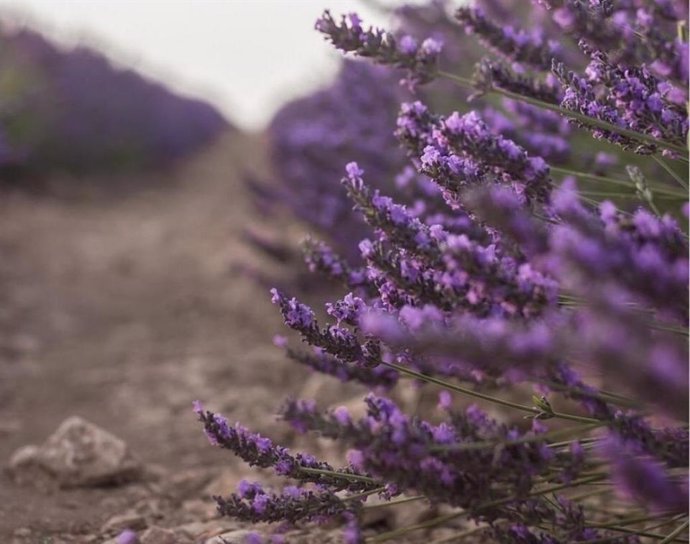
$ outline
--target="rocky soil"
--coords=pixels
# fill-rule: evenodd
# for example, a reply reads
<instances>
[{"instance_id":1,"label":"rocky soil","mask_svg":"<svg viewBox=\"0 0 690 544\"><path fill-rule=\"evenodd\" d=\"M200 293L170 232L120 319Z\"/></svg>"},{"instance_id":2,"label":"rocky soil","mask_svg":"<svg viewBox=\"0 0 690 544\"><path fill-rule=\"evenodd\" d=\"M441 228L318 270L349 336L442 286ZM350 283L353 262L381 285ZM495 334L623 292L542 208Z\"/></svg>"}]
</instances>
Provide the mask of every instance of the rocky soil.
<instances>
[{"instance_id":1,"label":"rocky soil","mask_svg":"<svg viewBox=\"0 0 690 544\"><path fill-rule=\"evenodd\" d=\"M242 183L242 172L261 167L261 146L257 140L233 134L219 142L213 149L170 172L151 174L138 179L50 180L50 189L36 193L5 189L0 198L0 461L5 468L0 477L0 543L106 542L127 528L137 531L143 543L204 542L217 534L241 530L240 524L216 517L211 495L231 492L240 478L254 473L228 454L209 446L190 407L195 398L278 439L291 440L273 415L285 396L299 392L308 376L286 360L270 339L283 328L265 288L240 272L257 260L241 238L253 212ZM110 458L99 458L98 452L109 451ZM121 192L103 187L126 186Z\"/></svg>"}]
</instances>

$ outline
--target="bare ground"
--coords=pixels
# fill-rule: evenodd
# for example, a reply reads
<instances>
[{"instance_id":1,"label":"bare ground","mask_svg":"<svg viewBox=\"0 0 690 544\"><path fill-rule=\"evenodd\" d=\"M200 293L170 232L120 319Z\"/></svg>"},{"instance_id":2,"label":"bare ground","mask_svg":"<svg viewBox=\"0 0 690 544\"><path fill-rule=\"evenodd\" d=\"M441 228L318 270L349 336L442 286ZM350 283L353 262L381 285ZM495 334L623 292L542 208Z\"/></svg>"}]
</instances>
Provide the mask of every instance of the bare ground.
<instances>
[{"instance_id":1,"label":"bare ground","mask_svg":"<svg viewBox=\"0 0 690 544\"><path fill-rule=\"evenodd\" d=\"M229 455L208 445L190 408L195 398L280 439L290 439L272 417L284 397L300 390L307 375L286 361L270 340L283 327L265 289L236 271L255 257L241 240L241 233L253 212L242 184L242 169L261 167L261 147L258 141L231 134L208 151L166 174L152 174L133 183L145 188L118 195L100 189L63 192L60 187L75 187L71 180L54 180L54 191L40 195L9 191L0 195L0 463L5 466L13 451L26 444L40 444L67 416L80 415L124 439L149 469L144 481L106 488L62 490L39 482L16 482L6 470L0 476L0 542L101 542L112 536L101 530L108 517L132 509L142 514L149 526L173 527L206 520L205 535L238 525L214 518L210 492L227 492L241 476L252 473ZM124 181L116 179L80 180L81 187Z\"/></svg>"}]
</instances>

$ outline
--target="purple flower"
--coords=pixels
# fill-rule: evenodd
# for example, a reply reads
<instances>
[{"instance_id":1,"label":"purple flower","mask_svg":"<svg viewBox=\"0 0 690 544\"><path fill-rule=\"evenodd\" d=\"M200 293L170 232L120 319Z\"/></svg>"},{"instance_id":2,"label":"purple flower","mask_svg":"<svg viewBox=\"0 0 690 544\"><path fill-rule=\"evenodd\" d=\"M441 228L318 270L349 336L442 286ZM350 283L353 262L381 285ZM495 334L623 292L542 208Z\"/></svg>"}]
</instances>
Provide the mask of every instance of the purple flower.
<instances>
[{"instance_id":1,"label":"purple flower","mask_svg":"<svg viewBox=\"0 0 690 544\"><path fill-rule=\"evenodd\" d=\"M262 468L273 468L278 474L291 477L304 482L311 482L332 485L340 489L349 489L357 492L373 486L361 480L350 480L347 476L353 473L348 469L342 470L343 476L338 476L338 472L327 463L318 461L310 455L299 453L293 455L284 447L275 445L268 439L250 431L238 423L232 426L222 416L206 411L198 414L208 438L212 444L231 451L241 458L251 466L258 466ZM239 483L237 499L252 499L263 492L258 484L252 484L243 480ZM266 505L262 498L256 506L255 513L261 514ZM314 408L310 403L303 403L299 405L304 412ZM313 473L301 469L318 469L332 475L326 476L320 473Z\"/></svg>"},{"instance_id":2,"label":"purple flower","mask_svg":"<svg viewBox=\"0 0 690 544\"><path fill-rule=\"evenodd\" d=\"M418 46L417 42L412 36L406 35L400 39L399 44L400 51L406 54L412 55L416 53Z\"/></svg>"},{"instance_id":3,"label":"purple flower","mask_svg":"<svg viewBox=\"0 0 690 544\"><path fill-rule=\"evenodd\" d=\"M612 437L601 447L612 462L613 477L618 491L623 497L641 502L657 512L686 512L688 503L688 488L687 481L674 481L666 471L662 464L648 456L637 453L633 447Z\"/></svg>"},{"instance_id":4,"label":"purple flower","mask_svg":"<svg viewBox=\"0 0 690 544\"><path fill-rule=\"evenodd\" d=\"M346 165L346 170L350 179L354 179L362 176L364 172L358 165L356 162L351 162Z\"/></svg>"},{"instance_id":5,"label":"purple flower","mask_svg":"<svg viewBox=\"0 0 690 544\"><path fill-rule=\"evenodd\" d=\"M316 29L322 33L338 49L346 53L351 52L358 56L371 58L378 63L404 69L407 73L407 80L412 86L427 83L434 78L439 54L441 50L441 44L436 40L430 38L424 41L420 47L413 51L411 47L413 42L406 38L402 46L398 45L396 37L380 28L364 30L361 25L361 21L357 16L354 22L351 14L348 20L343 15L338 23L327 9L316 23Z\"/></svg>"},{"instance_id":6,"label":"purple flower","mask_svg":"<svg viewBox=\"0 0 690 544\"><path fill-rule=\"evenodd\" d=\"M529 34L523 31L516 31L513 27L507 26L502 28L486 17L481 9L469 7L462 7L456 11L455 16L468 33L475 33L479 35L482 41L513 62L530 64L542 69L550 70L552 59L560 58L558 42L553 41L545 42L542 35L538 33Z\"/></svg>"},{"instance_id":7,"label":"purple flower","mask_svg":"<svg viewBox=\"0 0 690 544\"><path fill-rule=\"evenodd\" d=\"M442 51L443 45L441 41L431 38L427 38L422 42L420 50L424 55L431 56L438 55Z\"/></svg>"},{"instance_id":8,"label":"purple flower","mask_svg":"<svg viewBox=\"0 0 690 544\"><path fill-rule=\"evenodd\" d=\"M243 520L253 522L269 522L288 521L292 523L303 520L310 521L343 515L351 509L356 509L360 506L356 499L349 505L330 492L323 489L297 488L293 486L289 486L279 493L267 492L260 484L253 484L250 493L243 495L233 494L227 497L215 497L219 512L223 515L230 516Z\"/></svg>"},{"instance_id":9,"label":"purple flower","mask_svg":"<svg viewBox=\"0 0 690 544\"><path fill-rule=\"evenodd\" d=\"M136 544L140 541L136 532L129 529L126 529L120 533L117 538L117 544Z\"/></svg>"}]
</instances>

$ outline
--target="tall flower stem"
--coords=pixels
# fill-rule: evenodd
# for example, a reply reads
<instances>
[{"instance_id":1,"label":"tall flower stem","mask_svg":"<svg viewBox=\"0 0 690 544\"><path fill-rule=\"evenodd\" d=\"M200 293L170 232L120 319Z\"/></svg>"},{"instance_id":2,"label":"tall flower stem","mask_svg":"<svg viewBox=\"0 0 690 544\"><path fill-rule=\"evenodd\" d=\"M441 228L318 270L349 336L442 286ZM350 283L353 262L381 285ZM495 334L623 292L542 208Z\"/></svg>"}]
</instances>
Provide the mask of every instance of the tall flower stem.
<instances>
[{"instance_id":1,"label":"tall flower stem","mask_svg":"<svg viewBox=\"0 0 690 544\"><path fill-rule=\"evenodd\" d=\"M492 441L475 442L464 444L451 444L430 448L434 451L445 451L449 450L456 451L468 451L488 448L492 448L499 445L508 446L547 440L584 432L591 430L604 425L603 422L598 424L588 424L577 427L572 427L565 429L561 429L547 433L524 437L520 439L501 441L500 442Z\"/></svg>"},{"instance_id":2,"label":"tall flower stem","mask_svg":"<svg viewBox=\"0 0 690 544\"><path fill-rule=\"evenodd\" d=\"M537 408L509 401L459 386L437 378L420 373L392 363L381 362L381 364L414 378L446 388L453 391L515 409L533 414L536 417L542 415L543 411ZM584 423L595 424L601 424L600 420L583 416L553 411L548 416Z\"/></svg>"},{"instance_id":3,"label":"tall flower stem","mask_svg":"<svg viewBox=\"0 0 690 544\"><path fill-rule=\"evenodd\" d=\"M623 180L602 176L587 173L554 166L549 166L552 172L564 175L570 175L584 179L605 183L629 187L634 189L635 185L631 180ZM660 187L658 185L654 185L649 188L656 194L672 196L682 198L687 198L688 196L687 191L681 191L672 188Z\"/></svg>"},{"instance_id":4,"label":"tall flower stem","mask_svg":"<svg viewBox=\"0 0 690 544\"><path fill-rule=\"evenodd\" d=\"M365 510L369 510L387 507L422 500L428 498L423 495L415 495L417 496L403 497L386 502L378 503L379 504L365 505L364 508Z\"/></svg>"},{"instance_id":5,"label":"tall flower stem","mask_svg":"<svg viewBox=\"0 0 690 544\"><path fill-rule=\"evenodd\" d=\"M300 467L300 472L309 473L307 474L323 475L332 478L341 478L345 480L355 481L359 481L374 484L378 483L375 479L362 475L345 473L320 469L305 467Z\"/></svg>"},{"instance_id":6,"label":"tall flower stem","mask_svg":"<svg viewBox=\"0 0 690 544\"><path fill-rule=\"evenodd\" d=\"M504 505L517 500L513 497L491 501L483 504L471 511L464 511L446 514L421 523L400 528L395 530L380 534L375 537L366 540L367 544L381 543L404 535L418 530L436 527L445 523L477 512L485 509ZM566 488L594 483L606 477L599 474L565 483L535 491L526 495L525 498L530 498L555 492Z\"/></svg>"},{"instance_id":7,"label":"tall flower stem","mask_svg":"<svg viewBox=\"0 0 690 544\"><path fill-rule=\"evenodd\" d=\"M686 521L665 537L659 544L666 544L675 540L676 535L677 536L687 529L689 525L689 522L686 518Z\"/></svg>"},{"instance_id":8,"label":"tall flower stem","mask_svg":"<svg viewBox=\"0 0 690 544\"><path fill-rule=\"evenodd\" d=\"M655 155L651 155L657 163L661 165L664 170L682 187L686 190L685 194L687 198L688 185L687 181L677 174L664 160L660 158Z\"/></svg>"},{"instance_id":9,"label":"tall flower stem","mask_svg":"<svg viewBox=\"0 0 690 544\"><path fill-rule=\"evenodd\" d=\"M375 494L384 492L387 489L384 487L381 487L371 490L355 494L342 498L343 502L347 501L356 500L370 496Z\"/></svg>"},{"instance_id":10,"label":"tall flower stem","mask_svg":"<svg viewBox=\"0 0 690 544\"><path fill-rule=\"evenodd\" d=\"M636 194L630 193L599 191L580 191L579 194L599 198L618 198L637 199L641 198ZM655 198L659 200L678 200L682 201L687 199L687 196L663 195L655 195Z\"/></svg>"}]
</instances>

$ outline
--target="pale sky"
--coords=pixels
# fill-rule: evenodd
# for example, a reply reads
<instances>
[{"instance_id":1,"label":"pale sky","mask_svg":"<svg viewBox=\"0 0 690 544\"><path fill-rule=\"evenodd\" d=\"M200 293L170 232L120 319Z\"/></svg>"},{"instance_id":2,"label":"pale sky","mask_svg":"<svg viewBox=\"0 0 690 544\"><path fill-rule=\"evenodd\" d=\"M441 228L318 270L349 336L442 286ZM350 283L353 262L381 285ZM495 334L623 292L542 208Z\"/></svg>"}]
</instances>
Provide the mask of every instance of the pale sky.
<instances>
[{"instance_id":1,"label":"pale sky","mask_svg":"<svg viewBox=\"0 0 690 544\"><path fill-rule=\"evenodd\" d=\"M303 94L332 77L339 56L312 27L324 7L336 14L358 11L366 23L385 24L385 18L366 6L366 0L40 0L0 0L0 12L16 20L29 21L33 26L64 43L85 42L106 51L114 60L132 66L165 82L173 88L211 101L234 123L245 129L261 129L284 100Z\"/></svg>"}]
</instances>

